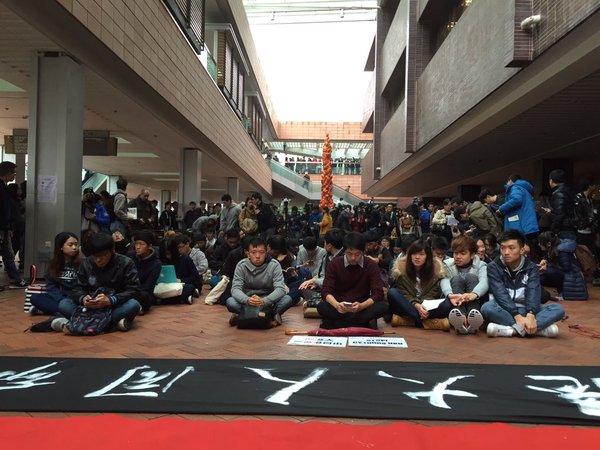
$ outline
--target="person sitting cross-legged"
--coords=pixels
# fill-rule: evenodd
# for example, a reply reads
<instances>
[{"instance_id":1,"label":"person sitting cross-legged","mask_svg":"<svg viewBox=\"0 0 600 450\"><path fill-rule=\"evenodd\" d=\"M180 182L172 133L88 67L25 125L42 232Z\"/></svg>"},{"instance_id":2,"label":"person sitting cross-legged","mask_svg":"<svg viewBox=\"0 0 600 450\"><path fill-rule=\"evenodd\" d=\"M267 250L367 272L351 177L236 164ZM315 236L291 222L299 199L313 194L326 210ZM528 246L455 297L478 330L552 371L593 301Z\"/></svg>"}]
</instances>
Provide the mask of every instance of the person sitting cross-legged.
<instances>
[{"instance_id":1,"label":"person sitting cross-legged","mask_svg":"<svg viewBox=\"0 0 600 450\"><path fill-rule=\"evenodd\" d=\"M142 307L142 315L149 311L152 305L156 304L156 300L153 293L161 272L161 263L158 257L158 252L154 250L153 246L154 242L154 235L152 231L148 230L139 230L134 235L134 243L135 253L131 256L137 269L140 282L140 292L138 300Z\"/></svg>"},{"instance_id":2,"label":"person sitting cross-legged","mask_svg":"<svg viewBox=\"0 0 600 450\"><path fill-rule=\"evenodd\" d=\"M440 283L443 295L448 298L454 307L449 314L449 321L458 334L475 334L483 324L484 320L480 311L482 303L487 300L488 285L486 264L480 260L477 254L477 244L473 239L464 235L454 238L451 245L454 257L444 261L447 275Z\"/></svg>"},{"instance_id":3,"label":"person sitting cross-legged","mask_svg":"<svg viewBox=\"0 0 600 450\"><path fill-rule=\"evenodd\" d=\"M436 308L427 310L423 304L423 300L437 300L442 298L441 282L446 276L445 266L439 258L433 256L433 252L429 243L424 239L419 239L411 244L407 251L406 258L397 259L393 266L392 277L396 287L389 290L388 297L393 314L392 325L413 325L420 328L449 330L448 315L454 306L447 297Z\"/></svg>"},{"instance_id":4,"label":"person sitting cross-legged","mask_svg":"<svg viewBox=\"0 0 600 450\"><path fill-rule=\"evenodd\" d=\"M541 293L540 276L538 266L524 255L525 238L523 234L517 230L508 230L502 234L499 240L501 256L487 266L490 300L483 305L481 311L485 319L490 322L487 329L488 337L506 336L524 336L540 335L548 337L554 337L558 335L558 327L555 323L561 320L566 315L561 305L555 303L541 304Z\"/></svg>"},{"instance_id":5,"label":"person sitting cross-legged","mask_svg":"<svg viewBox=\"0 0 600 450\"><path fill-rule=\"evenodd\" d=\"M133 261L129 257L115 253L114 242L111 235L104 233L97 233L90 238L90 248L91 256L86 257L79 267L78 278L69 298L62 299L58 308L64 317L55 319L52 323L52 328L57 331L69 332L68 323L79 305L90 309L100 309L111 308L111 325L122 331L127 331L131 328L134 318L141 312L141 307L137 299L139 295L140 285L138 274Z\"/></svg>"},{"instance_id":6,"label":"person sitting cross-legged","mask_svg":"<svg viewBox=\"0 0 600 450\"><path fill-rule=\"evenodd\" d=\"M384 316L388 310L388 304L384 301L383 290L383 283L378 265L375 261L365 256L366 239L362 233L352 232L346 235L344 239L345 255L333 259L328 263L322 287L322 301L317 305L317 309L322 319L321 328L335 329L351 326L359 326L377 328L377 319Z\"/></svg>"},{"instance_id":7,"label":"person sitting cross-legged","mask_svg":"<svg viewBox=\"0 0 600 450\"><path fill-rule=\"evenodd\" d=\"M281 325L283 313L293 305L292 297L286 294L284 278L281 266L278 261L267 256L267 243L261 237L255 237L248 242L247 253L247 258L243 259L236 265L231 288L231 297L226 300L226 308L233 314L230 320L230 325L235 326L237 322L237 317L242 311L242 307L251 307L266 311L273 315L273 326Z\"/></svg>"}]
</instances>

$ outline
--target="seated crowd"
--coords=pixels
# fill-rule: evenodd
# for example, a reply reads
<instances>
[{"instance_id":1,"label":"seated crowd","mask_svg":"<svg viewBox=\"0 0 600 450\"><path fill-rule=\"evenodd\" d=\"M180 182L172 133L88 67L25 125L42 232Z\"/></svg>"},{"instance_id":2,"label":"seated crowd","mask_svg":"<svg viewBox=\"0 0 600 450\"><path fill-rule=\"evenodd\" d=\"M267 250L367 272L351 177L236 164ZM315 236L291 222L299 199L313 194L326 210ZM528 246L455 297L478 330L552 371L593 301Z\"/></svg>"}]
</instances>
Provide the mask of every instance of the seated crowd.
<instances>
[{"instance_id":1,"label":"seated crowd","mask_svg":"<svg viewBox=\"0 0 600 450\"><path fill-rule=\"evenodd\" d=\"M303 305L306 317L320 317L322 328L363 327L377 328L380 317L396 326L413 326L426 329L454 329L458 335L476 334L486 323L488 336L558 336L558 323L566 314L558 300L587 300L586 281L576 255L579 227L575 213L576 200L565 186L562 170L549 174L553 195L548 209L550 229L540 234L530 184L514 175L508 180L506 201L496 208L497 196L484 189L478 202L468 205L458 199L446 200L437 212L427 210L424 205L412 205L404 211L389 207L371 209L363 231L352 229L352 212L348 228L338 227L339 214L347 210L342 204L335 218L314 218L315 228L289 220L286 203L283 223L278 216L278 208L263 202L260 193L253 193L242 206L234 203L229 195L224 195L218 213L189 218L185 232L170 230L157 240L156 232L146 228L128 229L111 234L101 230L88 235L80 253L77 235L66 232L56 236L54 253L46 278L46 291L31 296L31 312L52 315L47 327L64 333L83 334L80 323L102 323L101 329L130 330L136 316L148 313L155 304L193 304L207 283L211 288L205 303L224 305L231 314L229 324L241 328L271 328L282 324L285 312L296 305ZM333 221L336 225L320 233L324 221ZM557 289L558 295L553 295L544 287Z\"/></svg>"}]
</instances>

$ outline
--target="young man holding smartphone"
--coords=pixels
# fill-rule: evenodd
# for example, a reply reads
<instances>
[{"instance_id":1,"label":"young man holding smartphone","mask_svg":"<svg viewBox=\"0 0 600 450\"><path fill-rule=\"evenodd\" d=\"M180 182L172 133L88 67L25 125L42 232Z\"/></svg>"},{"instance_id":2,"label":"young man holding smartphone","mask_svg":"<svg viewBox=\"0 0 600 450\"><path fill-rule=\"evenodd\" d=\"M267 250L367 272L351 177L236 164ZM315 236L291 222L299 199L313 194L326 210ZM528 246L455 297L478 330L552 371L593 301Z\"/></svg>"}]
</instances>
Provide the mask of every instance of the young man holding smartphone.
<instances>
[{"instance_id":1,"label":"young man holding smartphone","mask_svg":"<svg viewBox=\"0 0 600 450\"><path fill-rule=\"evenodd\" d=\"M384 316L388 310L388 306L383 297L383 284L380 274L378 264L371 259L364 256L366 241L362 233L352 232L347 234L344 240L345 253L343 257L333 259L327 266L322 289L322 301L318 304L317 309L323 320L321 328L340 328L352 326L377 327L377 319Z\"/></svg>"}]
</instances>

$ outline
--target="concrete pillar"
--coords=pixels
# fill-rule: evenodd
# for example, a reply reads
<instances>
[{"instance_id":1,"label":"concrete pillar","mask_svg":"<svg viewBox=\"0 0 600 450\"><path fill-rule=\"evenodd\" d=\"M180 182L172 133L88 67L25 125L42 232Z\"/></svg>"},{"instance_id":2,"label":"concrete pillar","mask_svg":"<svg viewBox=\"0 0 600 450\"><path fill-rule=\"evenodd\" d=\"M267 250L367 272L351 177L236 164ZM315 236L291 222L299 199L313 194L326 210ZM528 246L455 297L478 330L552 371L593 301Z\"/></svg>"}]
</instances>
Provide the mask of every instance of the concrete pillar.
<instances>
[{"instance_id":1,"label":"concrete pillar","mask_svg":"<svg viewBox=\"0 0 600 450\"><path fill-rule=\"evenodd\" d=\"M26 207L27 211L25 258L26 265L35 264L38 268L38 273L45 273L47 262L51 258L54 238L56 234L62 231L70 231L78 235L81 231L81 184L83 137L84 77L82 66L66 56L47 56L36 54L32 57L31 85L29 91L28 174Z\"/></svg>"},{"instance_id":2,"label":"concrete pillar","mask_svg":"<svg viewBox=\"0 0 600 450\"><path fill-rule=\"evenodd\" d=\"M164 207L164 205L168 200L170 203L171 199L171 191L169 190L161 190L161 198L159 208L160 211L162 211Z\"/></svg>"},{"instance_id":3,"label":"concrete pillar","mask_svg":"<svg viewBox=\"0 0 600 450\"><path fill-rule=\"evenodd\" d=\"M26 158L26 154L16 154L15 157L15 163L17 166L17 172L15 181L19 184L25 181L25 174Z\"/></svg>"},{"instance_id":4,"label":"concrete pillar","mask_svg":"<svg viewBox=\"0 0 600 450\"><path fill-rule=\"evenodd\" d=\"M180 205L179 210L182 215L185 211L190 201L200 202L201 196L201 158L202 154L200 150L193 148L183 148L181 152L180 174L178 196L178 200Z\"/></svg>"},{"instance_id":5,"label":"concrete pillar","mask_svg":"<svg viewBox=\"0 0 600 450\"><path fill-rule=\"evenodd\" d=\"M235 177L228 177L227 180L226 191L232 198L236 203L240 201L239 186L239 178Z\"/></svg>"},{"instance_id":6,"label":"concrete pillar","mask_svg":"<svg viewBox=\"0 0 600 450\"><path fill-rule=\"evenodd\" d=\"M119 176L109 176L108 175L107 186L106 190L112 195L113 195L117 192L117 188L116 184L118 179L119 179Z\"/></svg>"}]
</instances>

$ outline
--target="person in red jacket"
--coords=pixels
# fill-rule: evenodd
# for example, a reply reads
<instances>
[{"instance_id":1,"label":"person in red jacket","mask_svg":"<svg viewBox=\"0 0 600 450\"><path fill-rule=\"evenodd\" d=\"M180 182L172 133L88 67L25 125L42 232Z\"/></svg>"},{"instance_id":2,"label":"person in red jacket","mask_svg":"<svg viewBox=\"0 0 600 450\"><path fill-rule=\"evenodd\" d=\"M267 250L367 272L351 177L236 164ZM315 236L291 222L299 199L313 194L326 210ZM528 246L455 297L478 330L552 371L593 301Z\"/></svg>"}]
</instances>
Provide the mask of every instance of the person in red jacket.
<instances>
[{"instance_id":1,"label":"person in red jacket","mask_svg":"<svg viewBox=\"0 0 600 450\"><path fill-rule=\"evenodd\" d=\"M344 240L345 253L343 257L333 259L327 266L322 289L322 300L316 308L323 319L321 327L330 329L357 326L377 328L377 319L384 316L388 311L388 304L384 301L383 284L377 263L364 255L366 243L365 237L360 233L352 232L347 234Z\"/></svg>"}]
</instances>

